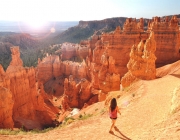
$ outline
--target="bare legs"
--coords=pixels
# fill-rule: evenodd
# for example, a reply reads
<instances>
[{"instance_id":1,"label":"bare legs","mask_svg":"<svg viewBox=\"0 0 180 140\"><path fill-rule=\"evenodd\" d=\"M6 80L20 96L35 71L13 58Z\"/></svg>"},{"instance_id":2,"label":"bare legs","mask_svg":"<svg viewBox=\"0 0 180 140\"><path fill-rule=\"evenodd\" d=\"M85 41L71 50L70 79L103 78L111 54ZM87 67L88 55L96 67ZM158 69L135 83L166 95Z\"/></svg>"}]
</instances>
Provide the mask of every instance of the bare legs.
<instances>
[{"instance_id":1,"label":"bare legs","mask_svg":"<svg viewBox=\"0 0 180 140\"><path fill-rule=\"evenodd\" d=\"M110 133L111 132L115 125L116 119L112 119L112 124L110 129Z\"/></svg>"}]
</instances>

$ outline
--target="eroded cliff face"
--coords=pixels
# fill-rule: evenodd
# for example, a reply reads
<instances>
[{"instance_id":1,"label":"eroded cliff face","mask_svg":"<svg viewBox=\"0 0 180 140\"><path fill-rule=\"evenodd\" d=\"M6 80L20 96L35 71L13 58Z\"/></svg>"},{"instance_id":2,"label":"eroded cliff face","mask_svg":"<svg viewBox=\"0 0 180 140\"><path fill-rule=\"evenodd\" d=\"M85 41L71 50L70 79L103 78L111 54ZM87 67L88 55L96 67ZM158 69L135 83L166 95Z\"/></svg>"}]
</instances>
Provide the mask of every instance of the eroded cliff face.
<instances>
[{"instance_id":1,"label":"eroded cliff face","mask_svg":"<svg viewBox=\"0 0 180 140\"><path fill-rule=\"evenodd\" d=\"M148 31L152 31L154 32L154 36L157 46L155 54L157 58L156 62L156 66L158 67L163 66L167 64L172 63L180 59L180 38L180 33L178 24L178 20L176 16L173 16L170 20L167 16L165 19L160 19L159 17L155 17L149 22L148 27Z\"/></svg>"},{"instance_id":2,"label":"eroded cliff face","mask_svg":"<svg viewBox=\"0 0 180 140\"><path fill-rule=\"evenodd\" d=\"M120 86L119 87L120 83L120 76L118 72L117 74L117 70L115 66L115 61L113 57L114 56L109 56L108 51L107 49L102 56L101 59L101 64L102 64L99 70L97 80L98 78L98 85L101 91L105 93L109 93L107 92L112 91L119 90ZM92 82L93 84L93 81Z\"/></svg>"},{"instance_id":3,"label":"eroded cliff face","mask_svg":"<svg viewBox=\"0 0 180 140\"><path fill-rule=\"evenodd\" d=\"M38 80L42 82L43 84L47 82L49 80L54 77L58 77L63 75L67 77L71 75L78 78L85 78L87 74L85 68L86 70L86 66L85 61L82 61L81 63L70 61L60 61L62 60L58 57L60 56L50 56L52 55L45 57L41 62L40 59L37 68L37 74Z\"/></svg>"},{"instance_id":4,"label":"eroded cliff face","mask_svg":"<svg viewBox=\"0 0 180 140\"><path fill-rule=\"evenodd\" d=\"M3 87L0 87L0 111L1 109L0 116L0 128L8 128L13 129L14 123L12 117L13 113L12 115L12 111L14 102L12 99L12 95L10 91Z\"/></svg>"},{"instance_id":5,"label":"eroded cliff face","mask_svg":"<svg viewBox=\"0 0 180 140\"><path fill-rule=\"evenodd\" d=\"M92 105L90 104L94 103L98 101L98 96L95 94L93 94L92 87L92 83L84 78L79 81L76 79L74 79L72 75L68 77L70 78L68 79L66 78L64 82L64 89L63 108L66 110L70 108L75 108L73 107L80 108L88 106L86 105Z\"/></svg>"},{"instance_id":6,"label":"eroded cliff face","mask_svg":"<svg viewBox=\"0 0 180 140\"><path fill-rule=\"evenodd\" d=\"M122 87L126 87L132 84L135 80L140 79L147 80L151 80L156 78L156 69L155 62L156 58L155 54L156 48L156 43L154 38L154 34L152 31L149 38L145 41L143 40L136 46L137 45L133 45L133 46L130 53L130 59L127 65L128 71L124 76L121 81Z\"/></svg>"},{"instance_id":7,"label":"eroded cliff face","mask_svg":"<svg viewBox=\"0 0 180 140\"><path fill-rule=\"evenodd\" d=\"M5 111L4 117L9 111L9 122L8 127L12 128L13 126L16 127L21 128L22 126L27 129L41 129L48 126L53 126L53 122L56 118L56 114L58 113L58 109L53 106L53 105L48 102L50 102L43 94L40 84L37 83L36 78L36 73L34 68L24 68L22 65L22 61L20 58L19 47L13 47L11 48L12 56L12 60L10 64L5 73L1 71L1 85L0 83L2 93L0 94L2 95L7 94L6 99L3 103L3 106L6 106L10 108ZM3 109L2 107L0 113L4 113ZM6 128L6 126L3 126L3 128Z\"/></svg>"},{"instance_id":8,"label":"eroded cliff face","mask_svg":"<svg viewBox=\"0 0 180 140\"><path fill-rule=\"evenodd\" d=\"M138 30L137 26L137 22L135 21L128 20L128 22L125 22L126 26L124 26L123 32L118 26L116 29L113 33L107 34L109 33L104 33L102 36L100 41L98 43L97 41L96 47L93 52L93 62L97 65L101 65L101 57L105 51L105 50L108 51L108 55L112 57L115 61L115 64L116 72L121 75L120 76L124 75L127 71L126 65L128 64L130 50L133 44L137 44L140 40L140 29Z\"/></svg>"},{"instance_id":9,"label":"eroded cliff face","mask_svg":"<svg viewBox=\"0 0 180 140\"><path fill-rule=\"evenodd\" d=\"M61 59L64 60L69 60L71 59L72 61L76 59L77 56L79 59L85 59L88 54L89 50L89 47L82 43L83 44L76 44L65 42L67 43L63 43L62 45L62 49L61 50L62 54Z\"/></svg>"}]
</instances>

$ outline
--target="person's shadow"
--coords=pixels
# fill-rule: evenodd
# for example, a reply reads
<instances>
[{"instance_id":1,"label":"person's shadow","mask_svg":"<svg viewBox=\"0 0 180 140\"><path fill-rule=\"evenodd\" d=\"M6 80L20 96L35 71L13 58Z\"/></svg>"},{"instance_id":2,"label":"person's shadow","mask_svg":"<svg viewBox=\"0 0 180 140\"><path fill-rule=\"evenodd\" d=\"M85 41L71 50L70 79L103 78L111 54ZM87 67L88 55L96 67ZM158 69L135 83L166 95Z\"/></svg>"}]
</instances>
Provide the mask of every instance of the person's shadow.
<instances>
[{"instance_id":1,"label":"person's shadow","mask_svg":"<svg viewBox=\"0 0 180 140\"><path fill-rule=\"evenodd\" d=\"M123 140L132 140L123 134L116 126L114 127L115 131L119 132L119 133L121 136L118 136L118 135L114 134L114 132L113 131L109 132L111 134ZM121 137L121 136L123 136Z\"/></svg>"}]
</instances>

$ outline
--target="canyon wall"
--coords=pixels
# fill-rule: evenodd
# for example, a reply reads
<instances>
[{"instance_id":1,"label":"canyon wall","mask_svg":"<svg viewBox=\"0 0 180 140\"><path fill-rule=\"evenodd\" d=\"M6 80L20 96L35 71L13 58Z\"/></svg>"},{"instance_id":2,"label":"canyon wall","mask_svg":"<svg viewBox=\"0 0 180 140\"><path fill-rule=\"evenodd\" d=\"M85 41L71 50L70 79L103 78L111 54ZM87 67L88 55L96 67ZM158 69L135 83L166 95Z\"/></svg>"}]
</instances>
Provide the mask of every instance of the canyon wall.
<instances>
[{"instance_id":1,"label":"canyon wall","mask_svg":"<svg viewBox=\"0 0 180 140\"><path fill-rule=\"evenodd\" d=\"M163 19L158 18L160 17L154 17L150 22L149 20L148 28L148 32L154 31L154 36L157 46L155 54L157 58L156 62L156 66L158 67L163 66L167 64L172 63L180 59L180 34L177 17L175 16L174 16L170 19L167 17Z\"/></svg>"},{"instance_id":2,"label":"canyon wall","mask_svg":"<svg viewBox=\"0 0 180 140\"><path fill-rule=\"evenodd\" d=\"M73 62L73 58L75 61L75 57L78 57L82 59L85 59L88 54L89 50L89 48L85 45L80 44L76 44L65 42L67 43L63 43L61 49L62 54L61 56L61 60L68 60L72 59Z\"/></svg>"},{"instance_id":3,"label":"canyon wall","mask_svg":"<svg viewBox=\"0 0 180 140\"><path fill-rule=\"evenodd\" d=\"M68 76L72 75L77 78L85 78L87 74L86 71L86 65L85 61L82 61L81 63L70 61L61 61L60 57L58 56L53 55L52 57L51 55L46 57L41 60L43 61L39 60L37 68L37 76L38 80L42 82L43 84L47 82L49 80L54 77L64 76L68 77Z\"/></svg>"},{"instance_id":4,"label":"canyon wall","mask_svg":"<svg viewBox=\"0 0 180 140\"><path fill-rule=\"evenodd\" d=\"M79 81L77 81L73 78L72 74L70 77L69 75L69 79L66 78L64 82L64 92L63 97L64 95L63 102L63 108L66 110L70 108L72 108L76 107L77 108L81 108L85 106L90 105L98 101L98 98L96 94L93 94L92 89L92 85L89 81L84 78Z\"/></svg>"}]
</instances>

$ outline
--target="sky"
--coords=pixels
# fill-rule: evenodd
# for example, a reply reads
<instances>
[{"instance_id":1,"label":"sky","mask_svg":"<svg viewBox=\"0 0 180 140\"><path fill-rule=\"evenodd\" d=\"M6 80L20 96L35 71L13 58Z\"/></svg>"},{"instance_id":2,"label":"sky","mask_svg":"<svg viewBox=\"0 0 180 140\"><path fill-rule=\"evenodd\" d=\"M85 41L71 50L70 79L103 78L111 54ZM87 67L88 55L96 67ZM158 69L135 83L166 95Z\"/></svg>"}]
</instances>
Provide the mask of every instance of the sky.
<instances>
[{"instance_id":1,"label":"sky","mask_svg":"<svg viewBox=\"0 0 180 140\"><path fill-rule=\"evenodd\" d=\"M0 0L0 20L20 21L35 22L54 21L78 21L82 20L86 21L91 20L101 20L106 18L119 17L125 17L140 18L142 17L147 18L151 18L155 16L160 16L180 14L180 0Z\"/></svg>"}]
</instances>

